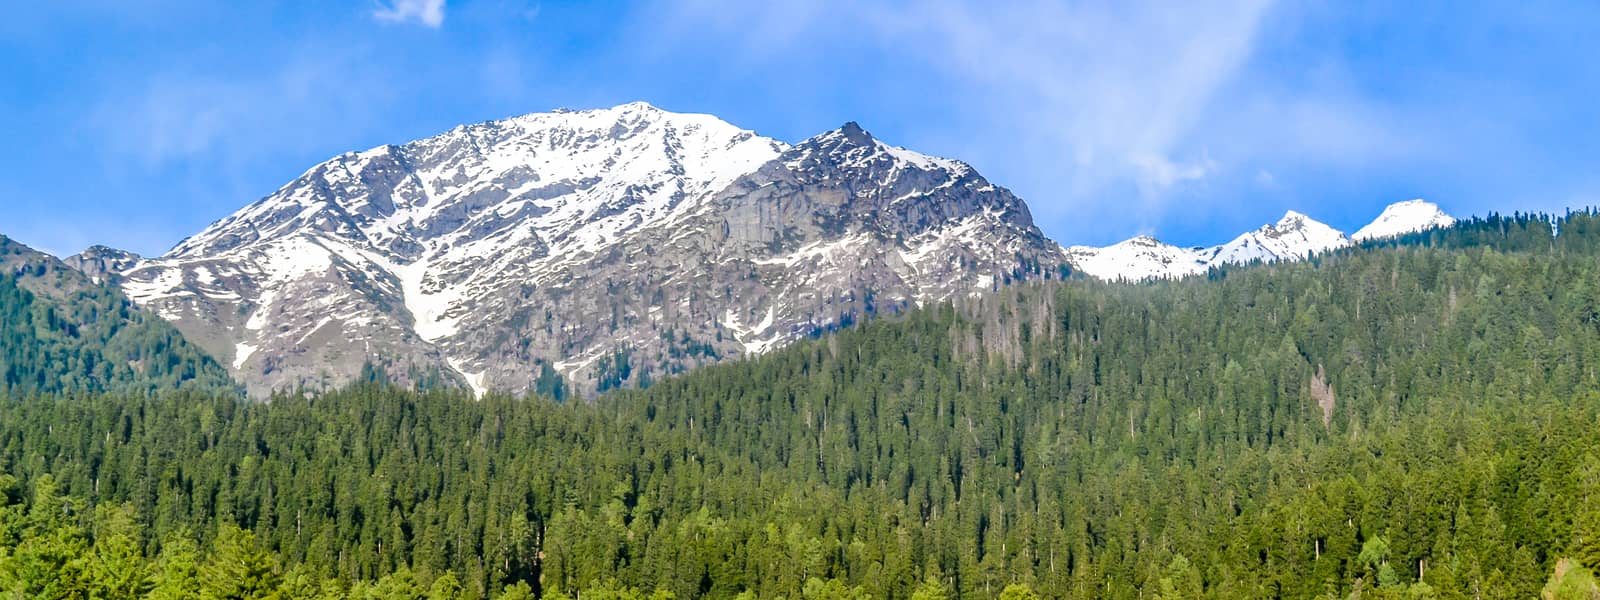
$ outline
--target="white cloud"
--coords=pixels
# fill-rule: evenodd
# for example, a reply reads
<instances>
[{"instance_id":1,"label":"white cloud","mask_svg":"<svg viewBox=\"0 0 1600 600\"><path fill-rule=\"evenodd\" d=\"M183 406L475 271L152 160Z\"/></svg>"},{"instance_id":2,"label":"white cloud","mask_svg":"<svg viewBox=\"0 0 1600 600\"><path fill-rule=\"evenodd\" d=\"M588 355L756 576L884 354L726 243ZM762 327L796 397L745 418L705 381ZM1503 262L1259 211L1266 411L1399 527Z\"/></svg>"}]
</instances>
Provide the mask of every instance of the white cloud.
<instances>
[{"instance_id":1,"label":"white cloud","mask_svg":"<svg viewBox=\"0 0 1600 600\"><path fill-rule=\"evenodd\" d=\"M1130 157L1132 164L1138 168L1140 181L1144 185L1149 187L1149 192L1159 192L1183 182L1202 180L1216 170L1217 164L1207 157L1193 162L1175 162L1164 156L1155 154Z\"/></svg>"},{"instance_id":2,"label":"white cloud","mask_svg":"<svg viewBox=\"0 0 1600 600\"><path fill-rule=\"evenodd\" d=\"M377 9L372 12L373 17L381 21L395 23L405 23L412 22L432 28L437 28L442 25L445 14L445 0L390 0L386 2L379 0Z\"/></svg>"}]
</instances>

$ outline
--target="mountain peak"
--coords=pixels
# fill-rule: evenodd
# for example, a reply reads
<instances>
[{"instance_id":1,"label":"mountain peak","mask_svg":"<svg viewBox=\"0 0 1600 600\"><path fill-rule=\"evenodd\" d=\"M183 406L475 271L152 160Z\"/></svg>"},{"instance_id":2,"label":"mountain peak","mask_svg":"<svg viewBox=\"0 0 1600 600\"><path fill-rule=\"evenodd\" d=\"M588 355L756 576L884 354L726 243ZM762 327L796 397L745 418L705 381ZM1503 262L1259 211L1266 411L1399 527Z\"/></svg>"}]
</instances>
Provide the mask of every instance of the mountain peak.
<instances>
[{"instance_id":1,"label":"mountain peak","mask_svg":"<svg viewBox=\"0 0 1600 600\"><path fill-rule=\"evenodd\" d=\"M788 146L705 114L667 112L642 101L607 108L533 113L456 127L431 137L340 155L313 167L276 192L180 243L168 257L198 257L314 231L406 265L459 248L451 258L468 259L502 255L482 248L524 244L533 255L550 256L595 250L626 230L673 216L684 200L715 191L779 155ZM463 247L492 237L477 250Z\"/></svg>"},{"instance_id":2,"label":"mountain peak","mask_svg":"<svg viewBox=\"0 0 1600 600\"><path fill-rule=\"evenodd\" d=\"M643 101L635 101L614 106L610 108L596 109L592 112L615 115L618 120L624 120L630 117L653 120L666 116L676 116L680 114L665 110Z\"/></svg>"},{"instance_id":3,"label":"mountain peak","mask_svg":"<svg viewBox=\"0 0 1600 600\"><path fill-rule=\"evenodd\" d=\"M1438 227L1447 227L1455 223L1455 219L1442 211L1436 204L1420 199L1412 199L1391 204L1371 223L1357 231L1352 237L1355 242L1392 237Z\"/></svg>"},{"instance_id":4,"label":"mountain peak","mask_svg":"<svg viewBox=\"0 0 1600 600\"><path fill-rule=\"evenodd\" d=\"M637 111L641 110L656 111L662 110L645 101L633 101L615 106L612 110L620 110Z\"/></svg>"},{"instance_id":5,"label":"mountain peak","mask_svg":"<svg viewBox=\"0 0 1600 600\"><path fill-rule=\"evenodd\" d=\"M609 107L587 108L577 110L565 107L558 107L545 112L538 112L528 113L522 116L555 115L590 114L607 113L650 112L668 112L645 101L632 101Z\"/></svg>"},{"instance_id":6,"label":"mountain peak","mask_svg":"<svg viewBox=\"0 0 1600 600\"><path fill-rule=\"evenodd\" d=\"M139 255L132 252L103 245L97 244L90 246L81 252L79 256L122 258L137 260L143 258Z\"/></svg>"},{"instance_id":7,"label":"mountain peak","mask_svg":"<svg viewBox=\"0 0 1600 600\"><path fill-rule=\"evenodd\" d=\"M1309 255L1345 247L1355 242L1451 225L1456 221L1433 203L1418 198L1390 204L1375 221L1348 237L1340 231L1295 210L1289 210L1277 221L1240 235L1227 243L1216 246L1184 249L1168 247L1151 237L1141 235L1107 247L1073 246L1065 250L1078 270L1094 277L1109 280L1139 280L1149 278L1179 278L1203 272L1208 268L1226 265L1301 259Z\"/></svg>"},{"instance_id":8,"label":"mountain peak","mask_svg":"<svg viewBox=\"0 0 1600 600\"><path fill-rule=\"evenodd\" d=\"M839 127L806 140L802 145L813 145L833 152L844 151L859 148L871 148L877 144L877 140L855 121L849 121Z\"/></svg>"},{"instance_id":9,"label":"mountain peak","mask_svg":"<svg viewBox=\"0 0 1600 600\"><path fill-rule=\"evenodd\" d=\"M1277 222L1264 226L1257 231L1268 236L1279 236L1291 233L1304 233L1314 236L1333 238L1334 237L1343 238L1343 233L1302 213L1289 209Z\"/></svg>"},{"instance_id":10,"label":"mountain peak","mask_svg":"<svg viewBox=\"0 0 1600 600\"><path fill-rule=\"evenodd\" d=\"M1149 235L1139 235L1106 247L1075 246L1064 250L1075 268L1084 273L1097 278L1107 280L1140 281L1147 279L1181 277L1204 272L1207 268L1203 257L1198 252L1169 245Z\"/></svg>"},{"instance_id":11,"label":"mountain peak","mask_svg":"<svg viewBox=\"0 0 1600 600\"><path fill-rule=\"evenodd\" d=\"M102 245L93 245L78 254L62 259L63 263L89 277L96 282L117 281L122 273L132 269L144 258L134 253Z\"/></svg>"},{"instance_id":12,"label":"mountain peak","mask_svg":"<svg viewBox=\"0 0 1600 600\"><path fill-rule=\"evenodd\" d=\"M970 167L960 161L932 156L889 144L878 139L854 121L850 121L835 129L808 139L793 148L797 160L803 160L806 155L817 153L833 156L828 160L841 166L857 166L887 159L886 164L893 165L897 168L913 168L928 171L945 171L956 177L971 171Z\"/></svg>"}]
</instances>

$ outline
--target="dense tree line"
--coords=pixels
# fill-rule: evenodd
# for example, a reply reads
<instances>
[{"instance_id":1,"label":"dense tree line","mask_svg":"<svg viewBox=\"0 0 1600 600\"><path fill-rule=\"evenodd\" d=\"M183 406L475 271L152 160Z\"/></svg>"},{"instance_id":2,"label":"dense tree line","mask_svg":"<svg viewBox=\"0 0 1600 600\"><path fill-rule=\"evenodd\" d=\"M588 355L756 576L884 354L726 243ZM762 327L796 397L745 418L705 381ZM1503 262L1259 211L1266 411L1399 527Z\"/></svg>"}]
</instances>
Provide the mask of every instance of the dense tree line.
<instances>
[{"instance_id":1,"label":"dense tree line","mask_svg":"<svg viewBox=\"0 0 1600 600\"><path fill-rule=\"evenodd\" d=\"M1067 597L1076 598L1488 598L1587 597L1600 554L1600 218L1580 212L1565 217L1497 216L1292 263L1224 269L1193 280L1130 285L1078 281L1014 286L999 294L873 322L755 359L709 368L583 402L401 390L372 383L325 394L283 393L260 405L194 391L146 394L12 392L0 405L0 468L11 473L0 581L14 591L25 545L62 537L78 558L108 553L141 559L158 587L166 555L188 552L198 566L243 547L264 559L263 576L279 587L292 575L341 595L401 584L416 598L444 579L470 599L502 594L792 598ZM71 505L59 526L33 514Z\"/></svg>"}]
</instances>

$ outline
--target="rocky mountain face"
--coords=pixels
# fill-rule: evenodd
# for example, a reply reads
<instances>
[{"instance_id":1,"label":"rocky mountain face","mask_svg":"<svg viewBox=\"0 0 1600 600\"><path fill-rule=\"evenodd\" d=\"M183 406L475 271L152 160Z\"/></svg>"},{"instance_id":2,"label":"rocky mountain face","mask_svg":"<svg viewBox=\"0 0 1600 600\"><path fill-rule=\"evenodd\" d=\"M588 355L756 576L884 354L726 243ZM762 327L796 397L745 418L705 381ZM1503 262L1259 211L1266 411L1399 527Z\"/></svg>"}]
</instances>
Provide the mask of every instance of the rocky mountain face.
<instances>
[{"instance_id":1,"label":"rocky mountain face","mask_svg":"<svg viewBox=\"0 0 1600 600\"><path fill-rule=\"evenodd\" d=\"M1311 255L1348 246L1356 242L1395 236L1436 227L1446 227L1456 222L1435 204L1422 200L1410 200L1389 205L1377 219L1350 236L1295 211L1289 211L1277 222L1243 234L1219 246L1183 248L1166 244L1147 236L1139 236L1108 247L1074 246L1066 249L1069 263L1078 271L1100 279L1134 281L1156 278L1178 278L1203 273L1217 266L1302 259Z\"/></svg>"},{"instance_id":2,"label":"rocky mountain face","mask_svg":"<svg viewBox=\"0 0 1600 600\"><path fill-rule=\"evenodd\" d=\"M164 256L144 260L98 248L72 259L85 273L118 282L132 299L161 315L226 364L258 397L273 389L346 384L371 364L403 384L436 379L484 390L586 393L639 383L700 365L756 353L881 312L991 289L1012 280L1056 276L1066 272L1066 255L1036 229L1023 202L958 161L934 158L882 143L853 123L791 147L704 115L674 114L637 102L603 110L544 113L460 127L435 137L336 157L185 241Z\"/></svg>"},{"instance_id":3,"label":"rocky mountain face","mask_svg":"<svg viewBox=\"0 0 1600 600\"><path fill-rule=\"evenodd\" d=\"M62 259L65 264L87 276L96 283L120 283L122 273L132 269L143 259L137 254L96 244L78 254Z\"/></svg>"}]
</instances>

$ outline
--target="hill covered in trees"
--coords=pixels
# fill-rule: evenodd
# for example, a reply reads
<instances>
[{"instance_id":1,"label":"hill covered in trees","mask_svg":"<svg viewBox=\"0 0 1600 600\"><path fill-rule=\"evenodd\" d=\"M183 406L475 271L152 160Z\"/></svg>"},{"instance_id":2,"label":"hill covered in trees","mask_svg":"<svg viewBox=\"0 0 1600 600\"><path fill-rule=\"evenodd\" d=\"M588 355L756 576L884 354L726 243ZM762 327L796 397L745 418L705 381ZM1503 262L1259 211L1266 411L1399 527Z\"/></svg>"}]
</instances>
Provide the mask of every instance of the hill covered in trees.
<instances>
[{"instance_id":1,"label":"hill covered in trees","mask_svg":"<svg viewBox=\"0 0 1600 600\"><path fill-rule=\"evenodd\" d=\"M1291 263L1225 269L1194 280L1133 285L1087 282L1014 286L995 296L871 323L774 353L578 403L363 385L321 395L283 394L261 404L190 391L150 395L12 392L0 405L0 466L15 477L1 485L0 588L24 597L98 593L105 597L266 597L264 591L333 598L505 597L928 598L951 597L1180 598L1489 598L1588 597L1600 548L1600 217L1583 212L1562 218L1493 217Z\"/></svg>"},{"instance_id":2,"label":"hill covered in trees","mask_svg":"<svg viewBox=\"0 0 1600 600\"><path fill-rule=\"evenodd\" d=\"M113 286L101 284L49 256L0 236L0 394L48 393L78 390L141 394L173 389L229 390L235 387L222 367L184 339L178 331L159 317L139 310Z\"/></svg>"}]
</instances>

